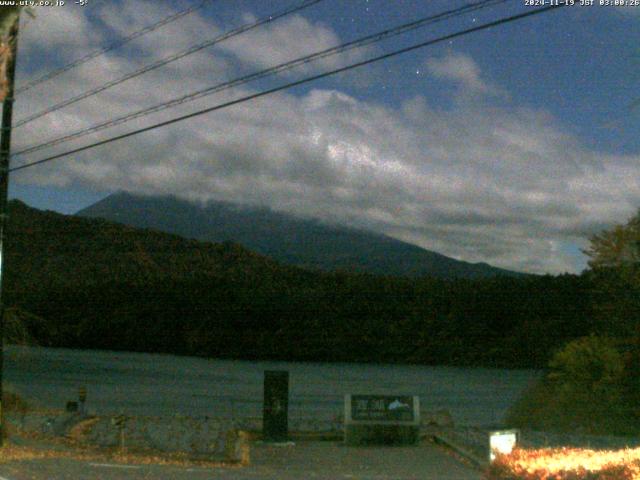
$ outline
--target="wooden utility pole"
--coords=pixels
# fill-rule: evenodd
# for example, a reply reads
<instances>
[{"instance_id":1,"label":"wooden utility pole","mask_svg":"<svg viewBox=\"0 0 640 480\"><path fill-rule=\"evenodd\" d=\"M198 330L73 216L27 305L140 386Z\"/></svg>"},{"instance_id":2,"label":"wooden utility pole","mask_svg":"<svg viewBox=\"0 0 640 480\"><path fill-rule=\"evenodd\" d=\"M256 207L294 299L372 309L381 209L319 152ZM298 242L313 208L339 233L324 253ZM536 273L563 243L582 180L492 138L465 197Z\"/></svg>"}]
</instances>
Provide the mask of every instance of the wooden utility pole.
<instances>
[{"instance_id":1,"label":"wooden utility pole","mask_svg":"<svg viewBox=\"0 0 640 480\"><path fill-rule=\"evenodd\" d=\"M8 194L13 101L14 103L14 83L19 25L19 8L9 11L3 11L1 19L5 29L1 32L0 73L0 93L3 97L2 119L0 135L0 447L4 444L5 430L3 396L4 339L5 308L2 296L2 287L4 276L4 233L6 229Z\"/></svg>"}]
</instances>

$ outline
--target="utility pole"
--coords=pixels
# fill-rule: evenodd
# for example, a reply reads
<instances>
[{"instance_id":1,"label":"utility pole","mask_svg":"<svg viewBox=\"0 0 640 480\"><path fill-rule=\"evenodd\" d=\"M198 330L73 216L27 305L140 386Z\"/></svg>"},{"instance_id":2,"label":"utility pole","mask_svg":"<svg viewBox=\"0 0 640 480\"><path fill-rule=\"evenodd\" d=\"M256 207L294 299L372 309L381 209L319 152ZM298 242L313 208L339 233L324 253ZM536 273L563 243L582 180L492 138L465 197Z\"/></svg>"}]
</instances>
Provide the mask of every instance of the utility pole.
<instances>
[{"instance_id":1,"label":"utility pole","mask_svg":"<svg viewBox=\"0 0 640 480\"><path fill-rule=\"evenodd\" d=\"M5 321L5 308L2 296L2 287L4 276L4 233L6 228L8 196L12 118L12 114L14 98L14 84L19 24L19 10L17 10L8 31L4 36L6 40L5 53L8 57L5 62L6 92L3 103L0 137L0 446L4 445L5 428L3 398L4 339Z\"/></svg>"}]
</instances>

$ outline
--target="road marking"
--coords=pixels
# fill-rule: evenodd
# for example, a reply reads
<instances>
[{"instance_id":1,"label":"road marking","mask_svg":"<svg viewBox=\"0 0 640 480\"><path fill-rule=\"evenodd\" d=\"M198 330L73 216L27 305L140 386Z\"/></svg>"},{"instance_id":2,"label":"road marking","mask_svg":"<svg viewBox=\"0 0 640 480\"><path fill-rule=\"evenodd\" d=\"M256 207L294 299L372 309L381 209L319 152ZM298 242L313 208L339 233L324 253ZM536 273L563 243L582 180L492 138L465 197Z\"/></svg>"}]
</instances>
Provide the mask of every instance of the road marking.
<instances>
[{"instance_id":1,"label":"road marking","mask_svg":"<svg viewBox=\"0 0 640 480\"><path fill-rule=\"evenodd\" d=\"M94 467L113 468L134 469L138 469L142 468L140 466L128 465L117 464L99 463L89 463L89 465ZM1 477L0 480L4 480Z\"/></svg>"}]
</instances>

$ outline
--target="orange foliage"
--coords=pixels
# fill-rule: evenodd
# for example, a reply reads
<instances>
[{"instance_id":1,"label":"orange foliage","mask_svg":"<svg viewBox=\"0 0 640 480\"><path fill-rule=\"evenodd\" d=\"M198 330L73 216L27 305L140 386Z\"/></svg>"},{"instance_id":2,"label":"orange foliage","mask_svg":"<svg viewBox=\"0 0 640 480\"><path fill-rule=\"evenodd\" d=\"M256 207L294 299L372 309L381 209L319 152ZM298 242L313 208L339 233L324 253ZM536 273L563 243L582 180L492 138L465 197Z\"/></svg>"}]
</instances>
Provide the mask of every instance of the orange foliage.
<instances>
[{"instance_id":1,"label":"orange foliage","mask_svg":"<svg viewBox=\"0 0 640 480\"><path fill-rule=\"evenodd\" d=\"M508 455L499 455L489 468L486 474L487 480L640 480L640 448L611 451L597 451L585 449L567 448L547 449L529 450L517 449Z\"/></svg>"}]
</instances>

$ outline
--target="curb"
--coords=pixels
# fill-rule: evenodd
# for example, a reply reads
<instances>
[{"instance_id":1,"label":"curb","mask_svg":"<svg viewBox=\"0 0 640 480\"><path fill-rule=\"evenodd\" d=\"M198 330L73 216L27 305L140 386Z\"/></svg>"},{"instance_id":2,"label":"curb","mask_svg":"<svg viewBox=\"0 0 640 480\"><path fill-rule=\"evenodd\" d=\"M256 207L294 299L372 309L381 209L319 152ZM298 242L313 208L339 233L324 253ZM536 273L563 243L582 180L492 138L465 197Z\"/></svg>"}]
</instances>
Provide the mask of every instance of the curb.
<instances>
[{"instance_id":1,"label":"curb","mask_svg":"<svg viewBox=\"0 0 640 480\"><path fill-rule=\"evenodd\" d=\"M461 445L455 441L439 433L433 433L428 435L435 441L433 442L446 446L464 457L472 463L479 469L483 469L487 467L489 463L487 459L482 458L467 448Z\"/></svg>"}]
</instances>

